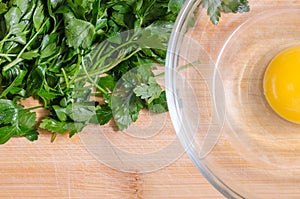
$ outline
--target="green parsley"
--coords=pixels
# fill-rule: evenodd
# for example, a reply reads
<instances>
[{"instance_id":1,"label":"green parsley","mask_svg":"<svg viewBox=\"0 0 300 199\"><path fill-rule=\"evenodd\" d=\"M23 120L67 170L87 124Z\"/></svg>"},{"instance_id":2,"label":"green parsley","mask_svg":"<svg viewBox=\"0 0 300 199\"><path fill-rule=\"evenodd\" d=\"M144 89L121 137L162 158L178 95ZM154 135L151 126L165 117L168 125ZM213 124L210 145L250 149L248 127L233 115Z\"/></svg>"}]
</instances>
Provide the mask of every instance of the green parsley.
<instances>
[{"instance_id":1,"label":"green parsley","mask_svg":"<svg viewBox=\"0 0 300 199\"><path fill-rule=\"evenodd\" d=\"M87 125L96 123L103 125L114 119L120 130L127 128L131 123L137 120L140 110L146 108L161 113L154 105L162 103L161 107L166 111L164 91L156 81L152 68L158 63L163 65L168 41L175 19L185 0L123 0L119 1L113 0L6 0L0 0L0 84L0 144L4 143L14 136L25 137L32 141L37 139L39 128L48 130L54 134L54 138L57 133L61 134L68 133L70 137L79 132ZM49 111L49 115L38 121L33 109L26 109L18 102L29 97L39 100L43 107ZM131 74L135 81L133 85L131 80L123 81L124 76L128 75L128 71L133 71L136 67L138 74ZM118 88L122 90L129 96L115 96L120 101L111 100ZM95 98L103 100L91 100Z\"/></svg>"},{"instance_id":2,"label":"green parsley","mask_svg":"<svg viewBox=\"0 0 300 199\"><path fill-rule=\"evenodd\" d=\"M6 142L13 136L25 137L29 140L33 141L38 139L38 129L44 129L53 133L53 141L57 134L69 133L70 137L79 132L87 125L92 124L104 125L111 120L115 121L121 131L137 120L140 110L145 108L156 113L168 111L165 92L156 81L156 77L152 71L157 64L164 65L167 46L174 22L185 0L48 0L0 0L0 129L0 145ZM203 0L203 6L208 8L208 13L215 24L219 21L220 12L243 12L249 10L247 0ZM49 110L49 115L37 121L34 109L39 107L25 108L20 104L20 99L33 98L39 101L43 108Z\"/></svg>"},{"instance_id":3,"label":"green parsley","mask_svg":"<svg viewBox=\"0 0 300 199\"><path fill-rule=\"evenodd\" d=\"M239 12L240 13L247 12L250 10L248 0L202 0L203 7L206 8L207 8L207 13L210 17L211 22L214 24L218 24L221 16L221 12L230 13L235 13Z\"/></svg>"}]
</instances>

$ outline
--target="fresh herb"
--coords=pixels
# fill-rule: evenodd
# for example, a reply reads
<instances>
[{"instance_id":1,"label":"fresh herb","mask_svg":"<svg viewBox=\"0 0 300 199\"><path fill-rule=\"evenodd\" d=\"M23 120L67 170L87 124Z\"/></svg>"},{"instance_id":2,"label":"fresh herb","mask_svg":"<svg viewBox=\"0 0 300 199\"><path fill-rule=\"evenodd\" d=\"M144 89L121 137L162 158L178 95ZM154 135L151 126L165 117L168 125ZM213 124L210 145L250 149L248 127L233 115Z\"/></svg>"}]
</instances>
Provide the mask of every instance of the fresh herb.
<instances>
[{"instance_id":1,"label":"fresh herb","mask_svg":"<svg viewBox=\"0 0 300 199\"><path fill-rule=\"evenodd\" d=\"M152 104L154 100L161 97L165 98L166 97L163 93L163 91L159 84L156 81L155 76L152 71L152 64L144 64L139 67L134 68L122 76L115 88L115 92L113 94L111 104L115 121L118 125L120 129L124 129L128 127L131 123L137 121L139 111L144 108L148 108ZM136 60L140 63L143 60ZM167 111L167 109L164 110Z\"/></svg>"},{"instance_id":2,"label":"fresh herb","mask_svg":"<svg viewBox=\"0 0 300 199\"><path fill-rule=\"evenodd\" d=\"M31 141L37 140L38 133L35 127L36 121L36 115L34 112L30 112L30 109L24 109L24 107L13 102L14 101L4 99L0 99L0 144L2 144L6 142L13 136L21 136L25 137Z\"/></svg>"},{"instance_id":3,"label":"fresh herb","mask_svg":"<svg viewBox=\"0 0 300 199\"><path fill-rule=\"evenodd\" d=\"M145 108L156 113L168 111L165 92L157 82L153 69L159 64L164 65L167 46L172 27L184 0L103 0L0 0L0 130L0 145L6 142L13 136L25 137L32 141L38 139L38 128L45 129L53 133L53 141L57 134L69 133L70 137L79 132L87 125L92 124L104 125L113 119L121 131L137 120L140 110ZM212 20L215 24L219 21L220 12L242 12L248 10L248 4L246 0L233 1L203 0L203 5L207 8ZM34 111L36 107L24 108L20 103L20 99L33 98L39 101L43 108L48 110L49 116L37 119Z\"/></svg>"},{"instance_id":4,"label":"fresh herb","mask_svg":"<svg viewBox=\"0 0 300 199\"><path fill-rule=\"evenodd\" d=\"M79 132L88 124L98 124L103 125L114 119L120 130L126 129L132 122L137 120L140 110L146 108L158 112L167 111L164 91L157 82L152 70L155 65L164 63L168 40L175 20L184 0L124 0L120 1L110 0L105 1L94 0L0 0L0 84L0 144L4 143L14 136L25 137L32 141L38 138L38 128L45 129L53 133L53 140L59 134L69 133L70 137ZM18 101L31 97L40 101L42 107L49 110L49 115L37 121L36 115L33 108L24 108ZM153 108L160 104L164 109ZM129 76L133 78L125 79Z\"/></svg>"},{"instance_id":5,"label":"fresh herb","mask_svg":"<svg viewBox=\"0 0 300 199\"><path fill-rule=\"evenodd\" d=\"M207 8L207 13L210 17L211 22L214 24L218 24L221 16L221 12L230 13L235 13L240 12L238 13L248 12L250 9L248 4L248 0L202 0L203 7L206 8Z\"/></svg>"}]
</instances>

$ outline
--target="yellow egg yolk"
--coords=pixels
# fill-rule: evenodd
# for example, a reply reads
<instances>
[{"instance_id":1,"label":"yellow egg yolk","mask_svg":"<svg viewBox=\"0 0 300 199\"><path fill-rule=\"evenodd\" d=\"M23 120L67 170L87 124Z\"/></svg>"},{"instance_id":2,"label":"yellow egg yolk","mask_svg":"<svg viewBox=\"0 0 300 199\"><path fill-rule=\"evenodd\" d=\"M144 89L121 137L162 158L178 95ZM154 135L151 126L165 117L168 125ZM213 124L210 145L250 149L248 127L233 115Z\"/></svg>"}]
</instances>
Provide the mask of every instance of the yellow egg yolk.
<instances>
[{"instance_id":1,"label":"yellow egg yolk","mask_svg":"<svg viewBox=\"0 0 300 199\"><path fill-rule=\"evenodd\" d=\"M300 124L300 46L296 46L287 49L278 54L270 63L266 70L264 77L263 83L264 91L265 96L272 109L283 118L291 122Z\"/></svg>"}]
</instances>

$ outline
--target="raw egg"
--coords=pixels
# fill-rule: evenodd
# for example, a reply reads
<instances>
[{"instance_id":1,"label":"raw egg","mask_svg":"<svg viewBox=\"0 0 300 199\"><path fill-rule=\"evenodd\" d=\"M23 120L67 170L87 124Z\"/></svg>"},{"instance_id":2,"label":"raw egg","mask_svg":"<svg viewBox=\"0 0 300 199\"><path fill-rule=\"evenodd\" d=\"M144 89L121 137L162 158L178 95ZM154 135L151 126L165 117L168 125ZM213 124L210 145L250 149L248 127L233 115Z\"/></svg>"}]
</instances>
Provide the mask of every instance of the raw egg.
<instances>
[{"instance_id":1,"label":"raw egg","mask_svg":"<svg viewBox=\"0 0 300 199\"><path fill-rule=\"evenodd\" d=\"M276 113L283 118L291 122L300 124L300 46L295 46L284 50L274 57L266 69L263 81L264 94L269 104Z\"/></svg>"}]
</instances>

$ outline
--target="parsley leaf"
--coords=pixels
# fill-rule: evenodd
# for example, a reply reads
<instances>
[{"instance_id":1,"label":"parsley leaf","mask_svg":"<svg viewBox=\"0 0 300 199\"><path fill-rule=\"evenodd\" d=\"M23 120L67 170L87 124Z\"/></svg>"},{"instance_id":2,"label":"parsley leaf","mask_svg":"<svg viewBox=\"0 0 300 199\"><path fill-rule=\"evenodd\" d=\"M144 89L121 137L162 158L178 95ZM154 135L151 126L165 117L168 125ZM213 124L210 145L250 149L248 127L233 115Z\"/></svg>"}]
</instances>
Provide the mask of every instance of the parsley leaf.
<instances>
[{"instance_id":1,"label":"parsley leaf","mask_svg":"<svg viewBox=\"0 0 300 199\"><path fill-rule=\"evenodd\" d=\"M214 24L218 24L221 16L221 12L223 12L230 13L230 12L234 13L241 12L239 13L251 11L250 10L248 3L248 0L204 0L202 1L204 9L205 8L207 8L207 13L210 17L211 22Z\"/></svg>"},{"instance_id":2,"label":"parsley leaf","mask_svg":"<svg viewBox=\"0 0 300 199\"><path fill-rule=\"evenodd\" d=\"M144 64L130 70L130 71L123 75L116 86L111 99L112 101L111 103L114 119L116 123L120 130L127 128L130 124L138 119L138 114L141 109L149 107L149 103L152 108L154 104L152 104L155 99L159 99L162 100L166 98L161 87L156 81L155 77L152 71L152 64ZM159 103L157 100L157 104Z\"/></svg>"},{"instance_id":3,"label":"parsley leaf","mask_svg":"<svg viewBox=\"0 0 300 199\"><path fill-rule=\"evenodd\" d=\"M0 2L0 14L2 14L6 12L7 11L7 7L6 3L4 3Z\"/></svg>"},{"instance_id":4,"label":"parsley leaf","mask_svg":"<svg viewBox=\"0 0 300 199\"><path fill-rule=\"evenodd\" d=\"M24 109L24 107L13 102L14 101L4 99L0 99L0 144L3 144L8 141L11 137L16 136L22 136L32 141L37 140L38 132L37 132L35 127L36 121L36 113L32 112L31 113L29 109Z\"/></svg>"},{"instance_id":5,"label":"parsley leaf","mask_svg":"<svg viewBox=\"0 0 300 199\"><path fill-rule=\"evenodd\" d=\"M90 48L92 43L95 32L95 30L94 26L90 23L89 22L78 19L75 18L72 14L68 13L64 15L65 23L66 24L65 31L67 42L67 44L71 47L77 48L81 47L85 49Z\"/></svg>"},{"instance_id":6,"label":"parsley leaf","mask_svg":"<svg viewBox=\"0 0 300 199\"><path fill-rule=\"evenodd\" d=\"M168 4L168 9L171 11L175 13L178 13L183 5L185 1L186 0L170 0Z\"/></svg>"},{"instance_id":7,"label":"parsley leaf","mask_svg":"<svg viewBox=\"0 0 300 199\"><path fill-rule=\"evenodd\" d=\"M168 111L168 107L166 98L166 94L164 90L159 97L155 99L150 103L148 105L149 110L153 111L155 113L161 113L166 112Z\"/></svg>"},{"instance_id":8,"label":"parsley leaf","mask_svg":"<svg viewBox=\"0 0 300 199\"><path fill-rule=\"evenodd\" d=\"M94 117L88 122L91 123L103 125L109 122L113 117L112 111L110 107L107 105L101 105L103 106L98 106L96 109L96 117Z\"/></svg>"},{"instance_id":9,"label":"parsley leaf","mask_svg":"<svg viewBox=\"0 0 300 199\"><path fill-rule=\"evenodd\" d=\"M0 128L0 144L2 144L6 143L9 139L18 133L17 129L13 127L9 126L4 126Z\"/></svg>"},{"instance_id":10,"label":"parsley leaf","mask_svg":"<svg viewBox=\"0 0 300 199\"><path fill-rule=\"evenodd\" d=\"M150 103L154 100L159 97L162 91L162 89L160 85L155 81L154 77L150 77L152 78L149 78L149 82L147 84L143 83L135 88L133 90L136 95L137 96L142 98L140 99L148 99L148 103Z\"/></svg>"},{"instance_id":11,"label":"parsley leaf","mask_svg":"<svg viewBox=\"0 0 300 199\"><path fill-rule=\"evenodd\" d=\"M86 125L83 123L71 121L72 122L62 122L48 117L43 119L40 125L40 128L45 129L54 133L58 133L63 134L67 132L69 132L69 137L71 137L75 134L81 131Z\"/></svg>"}]
</instances>

